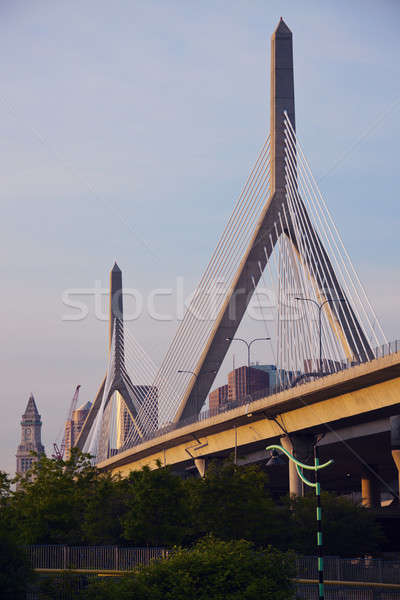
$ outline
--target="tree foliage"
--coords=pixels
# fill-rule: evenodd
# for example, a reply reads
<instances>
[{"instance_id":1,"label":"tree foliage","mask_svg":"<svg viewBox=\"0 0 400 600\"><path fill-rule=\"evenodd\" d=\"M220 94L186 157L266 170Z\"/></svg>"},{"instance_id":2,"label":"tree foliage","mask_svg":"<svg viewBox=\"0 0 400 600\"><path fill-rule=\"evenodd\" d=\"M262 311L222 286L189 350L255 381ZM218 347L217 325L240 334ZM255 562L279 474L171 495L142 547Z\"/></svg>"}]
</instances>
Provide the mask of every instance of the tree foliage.
<instances>
[{"instance_id":1,"label":"tree foliage","mask_svg":"<svg viewBox=\"0 0 400 600\"><path fill-rule=\"evenodd\" d=\"M270 544L282 550L293 549L302 554L315 554L315 498L311 496L276 503L270 498L267 475L258 467L238 467L230 463L212 463L203 479L193 477L185 479L175 474L166 466L153 470L147 468L133 472L126 479L101 472L92 465L89 456L74 450L68 462L41 457L26 477L20 478L18 490L12 491L10 478L0 472L0 530L8 533L20 544L144 545L159 546L188 545L210 533L223 541L247 539L262 548ZM325 493L322 498L325 553L330 555L355 556L374 553L382 547L382 534L371 512L344 499Z\"/></svg>"},{"instance_id":2,"label":"tree foliage","mask_svg":"<svg viewBox=\"0 0 400 600\"><path fill-rule=\"evenodd\" d=\"M98 470L92 466L88 456L75 450L68 461L55 460L42 456L33 466L26 476L18 478L18 487L9 506L9 513L11 521L14 527L17 540L23 544L57 543L70 544L79 544L82 540L82 525L86 499L90 496L98 478Z\"/></svg>"},{"instance_id":3,"label":"tree foliage","mask_svg":"<svg viewBox=\"0 0 400 600\"><path fill-rule=\"evenodd\" d=\"M123 531L123 536L126 541L138 545L169 546L182 543L188 535L190 527L190 517L186 491L183 480L170 472L169 468L159 468L153 471L146 467L139 471L132 472L128 478L127 493L125 500L127 509L122 519Z\"/></svg>"},{"instance_id":4,"label":"tree foliage","mask_svg":"<svg viewBox=\"0 0 400 600\"><path fill-rule=\"evenodd\" d=\"M374 554L380 547L385 540L381 529L370 510L355 504L346 498L336 496L327 492L322 492L321 498L322 506L322 519L324 550L326 554L344 557L362 556L368 554ZM316 523L316 500L315 495L309 495L303 498L291 498L289 503L291 508L291 526L293 533L291 547L297 552L304 555L315 555Z\"/></svg>"},{"instance_id":5,"label":"tree foliage","mask_svg":"<svg viewBox=\"0 0 400 600\"><path fill-rule=\"evenodd\" d=\"M259 468L254 466L238 467L231 462L222 464L211 463L204 478L187 480L187 487L195 537L200 537L210 533L221 539L246 539L265 546L269 544L286 547L287 537L287 509L277 506L270 497L268 489L268 476Z\"/></svg>"},{"instance_id":6,"label":"tree foliage","mask_svg":"<svg viewBox=\"0 0 400 600\"><path fill-rule=\"evenodd\" d=\"M243 540L223 541L207 536L196 544L193 548L176 550L169 559L157 562L118 581L106 581L91 586L84 596L87 600L186 600L282 600L288 600L294 597L291 578L294 574L294 559L292 555L268 548L264 550L258 550L249 542Z\"/></svg>"}]
</instances>

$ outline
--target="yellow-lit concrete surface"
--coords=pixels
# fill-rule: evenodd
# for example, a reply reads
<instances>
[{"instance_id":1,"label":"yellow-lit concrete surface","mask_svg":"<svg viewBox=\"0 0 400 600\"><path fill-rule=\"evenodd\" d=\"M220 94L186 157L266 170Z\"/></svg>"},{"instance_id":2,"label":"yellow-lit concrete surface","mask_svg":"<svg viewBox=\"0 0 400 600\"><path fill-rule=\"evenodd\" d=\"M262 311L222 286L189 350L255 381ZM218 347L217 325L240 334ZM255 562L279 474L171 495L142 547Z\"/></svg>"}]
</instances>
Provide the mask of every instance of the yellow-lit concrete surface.
<instances>
[{"instance_id":1,"label":"yellow-lit concrete surface","mask_svg":"<svg viewBox=\"0 0 400 600\"><path fill-rule=\"evenodd\" d=\"M245 405L204 420L182 427L134 447L99 464L99 468L125 475L146 465L155 469L159 460L162 465L177 465L194 459L234 450L236 441L237 449L269 441L282 435L282 430L270 417L276 417L288 433L301 432L311 428L323 431L324 425L342 422L357 423L361 417L364 422L382 415L395 414L400 410L400 352L393 354L290 389L275 395L262 398Z\"/></svg>"}]
</instances>

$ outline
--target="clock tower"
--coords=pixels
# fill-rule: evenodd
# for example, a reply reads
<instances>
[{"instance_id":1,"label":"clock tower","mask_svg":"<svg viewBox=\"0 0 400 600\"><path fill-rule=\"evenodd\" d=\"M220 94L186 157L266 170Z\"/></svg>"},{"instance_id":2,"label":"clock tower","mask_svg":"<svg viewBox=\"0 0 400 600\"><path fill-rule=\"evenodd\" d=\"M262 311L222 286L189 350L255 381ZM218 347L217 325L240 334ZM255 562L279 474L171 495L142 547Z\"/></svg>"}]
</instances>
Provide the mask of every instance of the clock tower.
<instances>
[{"instance_id":1,"label":"clock tower","mask_svg":"<svg viewBox=\"0 0 400 600\"><path fill-rule=\"evenodd\" d=\"M32 450L39 455L44 453L44 447L41 442L41 425L42 427L41 417L39 413L32 393L31 392L25 412L22 416L21 425L21 441L18 447L16 457L17 461L16 466L16 474L23 474L31 468L33 462L37 461L37 458L31 455Z\"/></svg>"}]
</instances>

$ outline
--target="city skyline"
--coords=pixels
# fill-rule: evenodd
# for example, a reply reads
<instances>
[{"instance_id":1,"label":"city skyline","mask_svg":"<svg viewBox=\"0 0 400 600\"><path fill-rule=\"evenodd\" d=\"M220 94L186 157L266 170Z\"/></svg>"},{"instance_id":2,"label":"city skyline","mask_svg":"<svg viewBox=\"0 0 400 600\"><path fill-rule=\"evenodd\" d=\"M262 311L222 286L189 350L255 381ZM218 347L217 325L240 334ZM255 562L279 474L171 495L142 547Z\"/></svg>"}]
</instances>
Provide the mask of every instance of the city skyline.
<instances>
[{"instance_id":1,"label":"city skyline","mask_svg":"<svg viewBox=\"0 0 400 600\"><path fill-rule=\"evenodd\" d=\"M92 401L106 364L106 324L90 315L80 322L63 322L62 294L66 289L94 287L96 279L105 283L108 270L116 257L124 273L125 284L146 291L169 286L181 274L189 291L196 283L223 228L268 128L268 76L269 35L281 14L256 2L253 14L244 13L245 2L236 6L228 20L233 33L216 8L207 3L198 16L193 4L181 11L175 2L171 16L153 5L121 4L121 12L135 17L131 29L121 18L108 27L106 4L101 4L95 27L86 8L59 31L67 6L62 3L56 8L42 2L42 21L9 6L3 28L17 26L19 35L28 33L37 41L32 54L33 77L27 77L23 50L19 49L14 71L2 67L6 82L3 103L4 136L0 148L3 158L3 202L7 217L3 240L6 263L2 285L14 290L12 299L4 298L6 344L3 348L3 364L18 370L21 380L4 394L3 403L11 401L13 409L7 416L0 467L12 472L17 435L17 423L31 388L41 407L46 448L55 441L76 382L82 382L82 402ZM283 15L294 32L298 128L309 158L350 253L390 340L400 336L396 310L399 292L396 259L399 253L398 222L394 142L399 126L400 95L395 83L399 67L387 62L387 55L395 56L399 43L395 37L395 3L389 2L379 22L373 15L356 15L342 2L328 5L324 13L312 1L314 28L292 3L281 3ZM144 317L132 323L135 335L156 362L160 362L177 323L154 322ZM60 69L52 85L34 78L52 72L56 65L69 67L71 58L79 56L65 33L74 33L83 56L83 64L74 63L75 72ZM46 32L61 33L55 61L50 60L51 36L36 37L40 23ZM89 113L98 92L108 90L111 81L117 93L101 99L93 114ZM318 57L307 37L311 28L315 32L314 47L324 37L328 43ZM71 82L76 82L69 106L62 95ZM148 71L137 57L137 50L147 51ZM85 43L85 32L99 35L94 46ZM171 26L165 38L159 36L163 24ZM261 350L255 350L254 359L265 360ZM120 33L120 45L109 47L110 38L116 41ZM245 361L240 350L235 348L238 363ZM186 29L172 22L177 15ZM327 73L318 68L325 60ZM328 21L337 27L333 36ZM11 39L0 42L5 50ZM132 72L127 71L133 55ZM164 103L156 96L163 92Z\"/></svg>"}]
</instances>

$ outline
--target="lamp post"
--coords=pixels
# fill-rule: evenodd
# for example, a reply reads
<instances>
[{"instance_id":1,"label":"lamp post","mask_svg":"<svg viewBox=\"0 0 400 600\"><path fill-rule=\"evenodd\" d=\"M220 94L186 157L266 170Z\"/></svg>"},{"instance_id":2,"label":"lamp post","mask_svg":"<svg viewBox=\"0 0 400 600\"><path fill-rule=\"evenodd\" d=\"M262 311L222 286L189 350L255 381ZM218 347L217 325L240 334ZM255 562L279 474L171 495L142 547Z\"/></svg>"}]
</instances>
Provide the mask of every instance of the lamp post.
<instances>
[{"instance_id":1,"label":"lamp post","mask_svg":"<svg viewBox=\"0 0 400 600\"><path fill-rule=\"evenodd\" d=\"M291 461L295 463L298 475L305 484L315 489L317 504L317 508L316 512L317 518L317 548L319 589L319 600L325 600L324 589L323 562L322 516L322 513L320 491L320 484L318 480L318 471L334 463L334 461L330 460L320 465L318 453L317 444L314 444L314 465L308 465L299 461L287 450L280 445L271 445L266 448L267 451L271 450L273 456L275 451L280 451L286 455ZM314 471L315 480L314 483L308 480L303 474L302 469Z\"/></svg>"},{"instance_id":2,"label":"lamp post","mask_svg":"<svg viewBox=\"0 0 400 600\"><path fill-rule=\"evenodd\" d=\"M225 341L240 341L247 345L248 363L248 375L246 379L246 392L248 396L250 392L249 377L250 379L250 364L251 366L250 357L250 352L251 346L254 342L259 341L267 341L271 339L270 337L261 338L257 338L253 339L249 342L247 340L240 338L231 337L227 337Z\"/></svg>"},{"instance_id":3,"label":"lamp post","mask_svg":"<svg viewBox=\"0 0 400 600\"><path fill-rule=\"evenodd\" d=\"M316 305L318 309L319 313L319 372L321 373L323 372L322 367L322 309L325 305L329 303L340 302L346 302L346 299L342 298L332 299L327 299L320 304L312 298L295 297L295 300L300 301L310 302Z\"/></svg>"}]
</instances>

